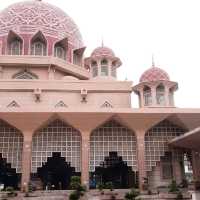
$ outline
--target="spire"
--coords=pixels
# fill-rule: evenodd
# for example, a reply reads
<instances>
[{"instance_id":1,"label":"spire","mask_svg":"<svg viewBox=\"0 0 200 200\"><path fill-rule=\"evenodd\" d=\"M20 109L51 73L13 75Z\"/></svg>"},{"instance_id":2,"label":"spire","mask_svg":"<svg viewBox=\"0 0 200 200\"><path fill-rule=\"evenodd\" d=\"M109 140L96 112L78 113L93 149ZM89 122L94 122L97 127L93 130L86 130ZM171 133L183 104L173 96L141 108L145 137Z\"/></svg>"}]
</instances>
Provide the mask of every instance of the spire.
<instances>
[{"instance_id":1,"label":"spire","mask_svg":"<svg viewBox=\"0 0 200 200\"><path fill-rule=\"evenodd\" d=\"M102 36L102 47L104 47L104 41Z\"/></svg>"},{"instance_id":2,"label":"spire","mask_svg":"<svg viewBox=\"0 0 200 200\"><path fill-rule=\"evenodd\" d=\"M152 53L152 67L156 67L155 66L154 53L153 55Z\"/></svg>"}]
</instances>

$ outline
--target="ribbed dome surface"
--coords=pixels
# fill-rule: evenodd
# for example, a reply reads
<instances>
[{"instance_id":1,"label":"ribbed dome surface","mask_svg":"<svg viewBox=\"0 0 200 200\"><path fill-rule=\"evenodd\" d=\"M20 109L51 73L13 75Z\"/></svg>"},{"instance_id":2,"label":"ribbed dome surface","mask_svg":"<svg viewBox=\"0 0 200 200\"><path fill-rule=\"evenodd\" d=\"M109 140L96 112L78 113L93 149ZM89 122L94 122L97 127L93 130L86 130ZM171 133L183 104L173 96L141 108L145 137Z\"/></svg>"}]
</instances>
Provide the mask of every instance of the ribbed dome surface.
<instances>
[{"instance_id":1,"label":"ribbed dome surface","mask_svg":"<svg viewBox=\"0 0 200 200\"><path fill-rule=\"evenodd\" d=\"M91 57L101 57L102 56L115 57L115 55L112 49L109 48L104 46L100 46L102 47L98 47L92 52Z\"/></svg>"},{"instance_id":2,"label":"ribbed dome surface","mask_svg":"<svg viewBox=\"0 0 200 200\"><path fill-rule=\"evenodd\" d=\"M28 0L30 1L25 1L13 4L4 10L0 14L0 36L7 35L10 30L14 31L18 34L34 34L38 31L41 31L43 34L51 36L55 38L62 39L65 37L67 37L69 41L75 48L79 48L83 46L82 38L78 28L74 22L67 14L57 7L42 1L34 0Z\"/></svg>"},{"instance_id":3,"label":"ribbed dome surface","mask_svg":"<svg viewBox=\"0 0 200 200\"><path fill-rule=\"evenodd\" d=\"M149 82L154 81L165 80L169 81L170 79L169 75L163 70L157 67L151 67L151 68L145 71L140 78L140 82Z\"/></svg>"}]
</instances>

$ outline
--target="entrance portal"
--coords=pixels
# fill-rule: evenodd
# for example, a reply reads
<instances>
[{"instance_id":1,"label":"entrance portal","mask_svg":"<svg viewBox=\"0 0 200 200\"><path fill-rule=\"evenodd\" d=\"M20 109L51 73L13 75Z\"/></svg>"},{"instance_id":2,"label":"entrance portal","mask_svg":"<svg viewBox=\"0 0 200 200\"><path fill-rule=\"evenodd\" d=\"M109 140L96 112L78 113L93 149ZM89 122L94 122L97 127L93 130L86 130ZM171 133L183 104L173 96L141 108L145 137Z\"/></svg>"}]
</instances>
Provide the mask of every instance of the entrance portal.
<instances>
[{"instance_id":1,"label":"entrance portal","mask_svg":"<svg viewBox=\"0 0 200 200\"><path fill-rule=\"evenodd\" d=\"M0 184L3 184L4 186L4 188L9 187L9 186L14 188L15 189L19 189L18 186L19 181L20 177L20 175L16 173L16 169L15 168L11 168L11 164L6 162L6 159L4 158L2 158L2 154L0 154Z\"/></svg>"},{"instance_id":2,"label":"entrance portal","mask_svg":"<svg viewBox=\"0 0 200 200\"><path fill-rule=\"evenodd\" d=\"M137 184L136 181L137 180L136 176L138 175L132 171L131 167L127 166L127 163L122 160L122 157L117 156L117 152L109 152L109 156L107 157L105 157L105 159L100 165L100 166L95 168L95 172L93 174L92 172L91 183L91 187L95 187L98 183L101 183L105 185L108 182L112 182L114 188L127 188L138 185Z\"/></svg>"},{"instance_id":3,"label":"entrance portal","mask_svg":"<svg viewBox=\"0 0 200 200\"><path fill-rule=\"evenodd\" d=\"M71 167L70 164L71 163L66 162L64 157L61 157L61 153L57 152L54 152L52 156L53 157L48 158L46 163L40 168L38 168L38 175L41 180L43 184L43 189L62 190L68 189L68 188L70 184L70 180L71 176L75 175L75 168Z\"/></svg>"}]
</instances>

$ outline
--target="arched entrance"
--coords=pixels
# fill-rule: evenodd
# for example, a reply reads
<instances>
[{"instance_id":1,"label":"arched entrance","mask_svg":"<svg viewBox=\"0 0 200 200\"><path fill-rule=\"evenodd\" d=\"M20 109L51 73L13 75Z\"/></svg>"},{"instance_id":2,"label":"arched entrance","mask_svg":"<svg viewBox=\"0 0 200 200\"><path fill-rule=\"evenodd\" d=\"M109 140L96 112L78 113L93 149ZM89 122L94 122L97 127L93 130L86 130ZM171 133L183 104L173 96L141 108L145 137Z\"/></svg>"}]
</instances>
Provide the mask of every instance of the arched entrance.
<instances>
[{"instance_id":1,"label":"arched entrance","mask_svg":"<svg viewBox=\"0 0 200 200\"><path fill-rule=\"evenodd\" d=\"M6 159L4 158L2 158L2 154L0 154L0 184L3 184L4 186L4 188L9 187L13 187L14 189L18 189L18 183L20 179L20 175L16 173L16 169L15 168L11 168L11 164L7 163Z\"/></svg>"},{"instance_id":2,"label":"arched entrance","mask_svg":"<svg viewBox=\"0 0 200 200\"><path fill-rule=\"evenodd\" d=\"M71 163L66 162L64 157L61 157L61 153L59 152L54 152L52 156L53 157L48 158L46 163L40 168L38 168L38 175L41 180L42 180L44 187L44 189L53 189L58 190L62 189L63 190L67 189L70 184L70 180L71 176L75 174L75 168L71 167L70 164Z\"/></svg>"},{"instance_id":3,"label":"arched entrance","mask_svg":"<svg viewBox=\"0 0 200 200\"><path fill-rule=\"evenodd\" d=\"M175 179L179 184L182 180L183 174L183 163L184 155L182 150L172 149L168 146L168 142L174 138L183 134L187 131L168 120L164 120L159 123L146 132L145 137L145 161L147 174L148 178L148 182L151 187L156 187L160 185L169 185L172 179ZM175 163L178 173L176 173L176 177L173 176L174 172L173 171L173 163Z\"/></svg>"},{"instance_id":4,"label":"arched entrance","mask_svg":"<svg viewBox=\"0 0 200 200\"><path fill-rule=\"evenodd\" d=\"M123 161L122 157L117 155L117 152L109 152L109 156L104 158L106 159L104 160L99 166L95 168L95 172L93 173L93 177L95 177L96 181L101 183L105 185L109 182L112 182L114 188L127 188L133 184L134 184L133 181L134 173L131 168L132 167L127 166L127 163Z\"/></svg>"},{"instance_id":5,"label":"arched entrance","mask_svg":"<svg viewBox=\"0 0 200 200\"><path fill-rule=\"evenodd\" d=\"M9 186L13 187L15 189L19 189L20 185L21 174L22 160L23 140L23 136L21 132L14 127L10 125L6 122L2 120L0 120L0 184L3 184L5 188Z\"/></svg>"},{"instance_id":6,"label":"arched entrance","mask_svg":"<svg viewBox=\"0 0 200 200\"><path fill-rule=\"evenodd\" d=\"M137 165L136 139L134 132L114 120L110 120L103 125L93 131L91 135L90 142L90 187L94 188L100 183L112 182L115 188L127 188L135 186L136 187L138 186Z\"/></svg>"},{"instance_id":7,"label":"arched entrance","mask_svg":"<svg viewBox=\"0 0 200 200\"><path fill-rule=\"evenodd\" d=\"M45 127L37 131L33 137L32 150L32 181L37 183L38 186L41 182L40 189L68 189L69 187L71 175L75 175L80 176L80 159L81 137L79 131L78 131L66 123L58 119L56 119Z\"/></svg>"}]
</instances>

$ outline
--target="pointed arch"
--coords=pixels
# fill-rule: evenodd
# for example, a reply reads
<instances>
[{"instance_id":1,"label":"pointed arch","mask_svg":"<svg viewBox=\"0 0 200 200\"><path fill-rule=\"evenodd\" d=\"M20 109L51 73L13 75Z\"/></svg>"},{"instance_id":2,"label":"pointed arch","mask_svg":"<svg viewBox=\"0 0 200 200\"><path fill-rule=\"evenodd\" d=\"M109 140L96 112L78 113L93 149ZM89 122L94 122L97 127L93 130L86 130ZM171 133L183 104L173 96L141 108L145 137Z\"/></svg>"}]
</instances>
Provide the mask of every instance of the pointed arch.
<instances>
[{"instance_id":1,"label":"pointed arch","mask_svg":"<svg viewBox=\"0 0 200 200\"><path fill-rule=\"evenodd\" d=\"M117 77L117 61L113 61L112 63L111 70L111 76L115 78Z\"/></svg>"},{"instance_id":2,"label":"pointed arch","mask_svg":"<svg viewBox=\"0 0 200 200\"><path fill-rule=\"evenodd\" d=\"M21 173L22 171L22 158L23 140L23 134L18 129L11 125L7 122L1 119L0 120L0 154L2 154L2 158L6 158L7 162L11 164L11 168L15 168L16 169L16 173Z\"/></svg>"},{"instance_id":3,"label":"pointed arch","mask_svg":"<svg viewBox=\"0 0 200 200\"><path fill-rule=\"evenodd\" d=\"M21 70L20 72L18 72L11 77L14 79L38 79L38 76L27 69L25 69Z\"/></svg>"},{"instance_id":4,"label":"pointed arch","mask_svg":"<svg viewBox=\"0 0 200 200\"><path fill-rule=\"evenodd\" d=\"M7 51L8 55L22 55L23 45L23 40L19 35L12 31L9 31L9 33L7 39Z\"/></svg>"},{"instance_id":5,"label":"pointed arch","mask_svg":"<svg viewBox=\"0 0 200 200\"><path fill-rule=\"evenodd\" d=\"M66 107L68 107L62 100L58 102L55 106L55 108L62 107L68 108Z\"/></svg>"},{"instance_id":6,"label":"pointed arch","mask_svg":"<svg viewBox=\"0 0 200 200\"><path fill-rule=\"evenodd\" d=\"M169 98L168 96L169 100L169 104L170 106L174 106L174 88L170 88L169 91Z\"/></svg>"},{"instance_id":7,"label":"pointed arch","mask_svg":"<svg viewBox=\"0 0 200 200\"><path fill-rule=\"evenodd\" d=\"M144 85L143 92L144 104L145 106L149 106L152 105L152 92L150 87L146 85Z\"/></svg>"},{"instance_id":8,"label":"pointed arch","mask_svg":"<svg viewBox=\"0 0 200 200\"><path fill-rule=\"evenodd\" d=\"M166 152L170 152L170 150L168 144L169 141L178 136L185 133L186 131L185 129L175 124L168 119L165 119L152 127L152 128L147 131L145 135L145 152L146 158L145 156L146 162L146 169L147 171L151 171L153 167L157 166L157 162L160 162L162 156L163 157L164 157Z\"/></svg>"},{"instance_id":9,"label":"pointed arch","mask_svg":"<svg viewBox=\"0 0 200 200\"><path fill-rule=\"evenodd\" d=\"M124 126L114 119L109 119L111 120L107 121L103 124L92 131L90 138L90 172L94 172L96 167L100 166L101 162L103 162L105 157L109 156L109 152L117 152L119 156L122 156L123 160L126 162L128 166L132 167L132 171L137 171L137 155L136 151L137 147L136 142L137 144L135 133L131 130L128 128Z\"/></svg>"},{"instance_id":10,"label":"pointed arch","mask_svg":"<svg viewBox=\"0 0 200 200\"><path fill-rule=\"evenodd\" d=\"M166 104L165 95L165 87L161 82L156 88L156 101L158 105L164 106Z\"/></svg>"},{"instance_id":11,"label":"pointed arch","mask_svg":"<svg viewBox=\"0 0 200 200\"><path fill-rule=\"evenodd\" d=\"M101 108L113 108L112 104L111 104L107 101L105 101L101 106Z\"/></svg>"},{"instance_id":12,"label":"pointed arch","mask_svg":"<svg viewBox=\"0 0 200 200\"><path fill-rule=\"evenodd\" d=\"M96 60L92 60L91 63L91 64L92 77L94 77L98 76L98 65Z\"/></svg>"},{"instance_id":13,"label":"pointed arch","mask_svg":"<svg viewBox=\"0 0 200 200\"><path fill-rule=\"evenodd\" d=\"M66 38L63 39L55 43L54 48L54 56L62 59L65 60L67 59L67 53L68 43L68 39Z\"/></svg>"},{"instance_id":14,"label":"pointed arch","mask_svg":"<svg viewBox=\"0 0 200 200\"><path fill-rule=\"evenodd\" d=\"M53 117L49 122L49 123L39 129L35 132L33 136L32 149L32 170L31 168L32 173L37 173L37 169L42 166L43 163L47 162L47 158L52 157L53 152L60 152L62 157L64 157L67 162L69 162L71 167L74 167L76 172L80 172L81 170L81 136L80 132L67 123L62 120L58 118ZM41 155L41 151L43 152Z\"/></svg>"},{"instance_id":15,"label":"pointed arch","mask_svg":"<svg viewBox=\"0 0 200 200\"><path fill-rule=\"evenodd\" d=\"M7 105L7 107L20 107L18 103L14 100L12 102Z\"/></svg>"},{"instance_id":16,"label":"pointed arch","mask_svg":"<svg viewBox=\"0 0 200 200\"><path fill-rule=\"evenodd\" d=\"M104 59L101 60L101 76L108 76L108 60L104 58Z\"/></svg>"},{"instance_id":17,"label":"pointed arch","mask_svg":"<svg viewBox=\"0 0 200 200\"><path fill-rule=\"evenodd\" d=\"M46 56L47 54L47 41L45 37L41 31L39 31L32 37L31 42L31 55L40 56Z\"/></svg>"},{"instance_id":18,"label":"pointed arch","mask_svg":"<svg viewBox=\"0 0 200 200\"><path fill-rule=\"evenodd\" d=\"M82 64L82 60L84 52L86 48L87 47L82 47L84 48L75 49L73 52L73 64L81 66Z\"/></svg>"}]
</instances>

